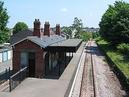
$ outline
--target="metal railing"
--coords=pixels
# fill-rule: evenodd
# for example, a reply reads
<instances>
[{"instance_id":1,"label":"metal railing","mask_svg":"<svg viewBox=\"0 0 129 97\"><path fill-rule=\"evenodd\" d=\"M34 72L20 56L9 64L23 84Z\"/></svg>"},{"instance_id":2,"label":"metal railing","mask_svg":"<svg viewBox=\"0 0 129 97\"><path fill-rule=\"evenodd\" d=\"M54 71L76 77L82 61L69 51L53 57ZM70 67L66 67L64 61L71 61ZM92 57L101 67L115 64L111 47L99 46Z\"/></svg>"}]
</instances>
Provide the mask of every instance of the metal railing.
<instances>
[{"instance_id":1,"label":"metal railing","mask_svg":"<svg viewBox=\"0 0 129 97\"><path fill-rule=\"evenodd\" d=\"M11 67L5 69L5 71L1 72L0 73L0 84L4 83L6 81L10 78L10 76L12 73L10 69L10 68Z\"/></svg>"},{"instance_id":2,"label":"metal railing","mask_svg":"<svg viewBox=\"0 0 129 97\"><path fill-rule=\"evenodd\" d=\"M10 75L9 84L9 88L10 92L20 84L27 76L28 69L29 68L25 67L23 68L11 76Z\"/></svg>"}]
</instances>

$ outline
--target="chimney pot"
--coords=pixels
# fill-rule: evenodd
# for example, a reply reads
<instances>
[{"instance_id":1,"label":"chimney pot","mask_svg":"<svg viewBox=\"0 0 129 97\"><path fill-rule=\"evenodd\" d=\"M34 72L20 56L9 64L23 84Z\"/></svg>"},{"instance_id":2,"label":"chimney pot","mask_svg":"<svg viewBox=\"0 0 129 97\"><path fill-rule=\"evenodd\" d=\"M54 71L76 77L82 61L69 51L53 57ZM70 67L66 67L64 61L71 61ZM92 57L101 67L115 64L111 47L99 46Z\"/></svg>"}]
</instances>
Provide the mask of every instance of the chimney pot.
<instances>
[{"instance_id":1,"label":"chimney pot","mask_svg":"<svg viewBox=\"0 0 129 97\"><path fill-rule=\"evenodd\" d=\"M47 21L44 23L47 25L49 25L49 22Z\"/></svg>"},{"instance_id":2,"label":"chimney pot","mask_svg":"<svg viewBox=\"0 0 129 97\"><path fill-rule=\"evenodd\" d=\"M56 24L56 35L61 35L61 33L60 24Z\"/></svg>"},{"instance_id":3,"label":"chimney pot","mask_svg":"<svg viewBox=\"0 0 129 97\"><path fill-rule=\"evenodd\" d=\"M46 21L44 25L44 35L50 36L50 25L48 21Z\"/></svg>"},{"instance_id":4,"label":"chimney pot","mask_svg":"<svg viewBox=\"0 0 129 97\"><path fill-rule=\"evenodd\" d=\"M35 19L34 24L34 29L33 36L37 36L40 37L40 24L41 24L39 20L40 19Z\"/></svg>"}]
</instances>

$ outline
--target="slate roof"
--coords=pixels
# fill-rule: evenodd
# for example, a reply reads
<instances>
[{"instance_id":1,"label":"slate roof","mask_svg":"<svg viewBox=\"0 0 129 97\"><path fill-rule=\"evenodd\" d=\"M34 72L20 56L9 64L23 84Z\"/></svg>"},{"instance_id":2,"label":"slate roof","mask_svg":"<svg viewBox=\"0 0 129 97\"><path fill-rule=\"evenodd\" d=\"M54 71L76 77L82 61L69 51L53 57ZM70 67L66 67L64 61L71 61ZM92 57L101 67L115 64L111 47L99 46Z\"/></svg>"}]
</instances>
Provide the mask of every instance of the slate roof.
<instances>
[{"instance_id":1,"label":"slate roof","mask_svg":"<svg viewBox=\"0 0 129 97\"><path fill-rule=\"evenodd\" d=\"M55 50L59 52L76 52L80 45L81 45L82 41L81 39L65 39L67 40L57 42L48 46L46 49L46 50L51 51L55 51Z\"/></svg>"},{"instance_id":2,"label":"slate roof","mask_svg":"<svg viewBox=\"0 0 129 97\"><path fill-rule=\"evenodd\" d=\"M78 43L79 45L82 41L82 39L66 39L68 40L60 41L59 42L49 45L51 47L74 47L78 46Z\"/></svg>"},{"instance_id":3,"label":"slate roof","mask_svg":"<svg viewBox=\"0 0 129 97\"><path fill-rule=\"evenodd\" d=\"M10 41L11 46L12 45L25 38L28 36L32 36L33 35L33 31L31 30L25 30L21 31L17 33L12 36L11 35Z\"/></svg>"},{"instance_id":4,"label":"slate roof","mask_svg":"<svg viewBox=\"0 0 129 97\"><path fill-rule=\"evenodd\" d=\"M15 34L11 37L10 42L11 46L15 46L14 45L19 43L25 40L29 40L43 48L46 48L47 46L52 47L76 47L80 44L82 40L80 39L65 39L65 37L57 35L53 35L55 34L48 36L41 36L40 38L36 36L33 36L33 31L32 29L30 30L25 30Z\"/></svg>"},{"instance_id":5,"label":"slate roof","mask_svg":"<svg viewBox=\"0 0 129 97\"><path fill-rule=\"evenodd\" d=\"M60 42L65 40L66 39L62 37L57 35L53 35L49 37L48 36L44 36L40 38L36 37L37 36L27 37L28 41L29 40L35 43L43 48L47 48L46 47L55 43Z\"/></svg>"},{"instance_id":6,"label":"slate roof","mask_svg":"<svg viewBox=\"0 0 129 97\"><path fill-rule=\"evenodd\" d=\"M33 36L33 29L32 28L30 29L24 30L17 33L11 36L10 41L11 46L12 45L22 40L23 40L29 36ZM55 37L58 35L54 35L56 34L51 30L50 31L50 35L54 38L49 37L51 38L48 38L48 40L47 37L43 36L42 40L44 38L47 39L47 41L49 41L49 39L50 39L51 42L51 39L55 40L55 38L58 38L56 39L61 38L61 37ZM40 41L37 39L36 39L36 40ZM33 40L32 37L31 39ZM42 31L41 33L43 33ZM61 36L63 37L65 36ZM59 40L57 40L57 41L58 41Z\"/></svg>"},{"instance_id":7,"label":"slate roof","mask_svg":"<svg viewBox=\"0 0 129 97\"><path fill-rule=\"evenodd\" d=\"M52 44L60 41L64 41L66 39L64 37L56 35L53 35L49 37L47 36L43 36L40 38L36 36L27 36L27 37L20 40L19 38L19 41L15 42L16 43L11 44L11 46L15 46L14 45L19 43L25 40L29 40L38 45L42 47L42 48L46 48L48 46Z\"/></svg>"}]
</instances>

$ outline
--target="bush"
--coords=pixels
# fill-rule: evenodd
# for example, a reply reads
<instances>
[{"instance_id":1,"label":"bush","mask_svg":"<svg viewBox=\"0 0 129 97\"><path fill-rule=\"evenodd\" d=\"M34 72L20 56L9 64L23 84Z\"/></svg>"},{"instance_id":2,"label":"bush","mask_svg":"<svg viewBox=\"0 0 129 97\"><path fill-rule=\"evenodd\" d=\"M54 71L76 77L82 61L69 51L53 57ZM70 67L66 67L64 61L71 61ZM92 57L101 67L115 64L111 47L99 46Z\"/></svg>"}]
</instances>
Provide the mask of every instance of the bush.
<instances>
[{"instance_id":1,"label":"bush","mask_svg":"<svg viewBox=\"0 0 129 97\"><path fill-rule=\"evenodd\" d=\"M129 44L123 43L122 43L118 45L117 48L121 53L129 55Z\"/></svg>"}]
</instances>

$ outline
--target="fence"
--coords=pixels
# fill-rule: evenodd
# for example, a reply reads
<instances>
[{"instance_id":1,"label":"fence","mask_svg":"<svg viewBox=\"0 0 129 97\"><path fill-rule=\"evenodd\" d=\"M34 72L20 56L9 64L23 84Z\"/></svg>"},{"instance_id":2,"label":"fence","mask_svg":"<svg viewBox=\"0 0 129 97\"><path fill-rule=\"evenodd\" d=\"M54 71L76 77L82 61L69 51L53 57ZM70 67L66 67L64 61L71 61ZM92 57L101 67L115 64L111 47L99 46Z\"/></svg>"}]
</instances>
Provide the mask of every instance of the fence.
<instances>
[{"instance_id":1,"label":"fence","mask_svg":"<svg viewBox=\"0 0 129 97\"><path fill-rule=\"evenodd\" d=\"M1 72L0 75L0 84L1 84L9 79L12 73L10 69L10 67L7 69L6 67L5 71Z\"/></svg>"},{"instance_id":2,"label":"fence","mask_svg":"<svg viewBox=\"0 0 129 97\"><path fill-rule=\"evenodd\" d=\"M9 84L9 88L10 92L20 84L27 76L28 69L29 68L25 67L23 68L11 76L10 75Z\"/></svg>"}]
</instances>

